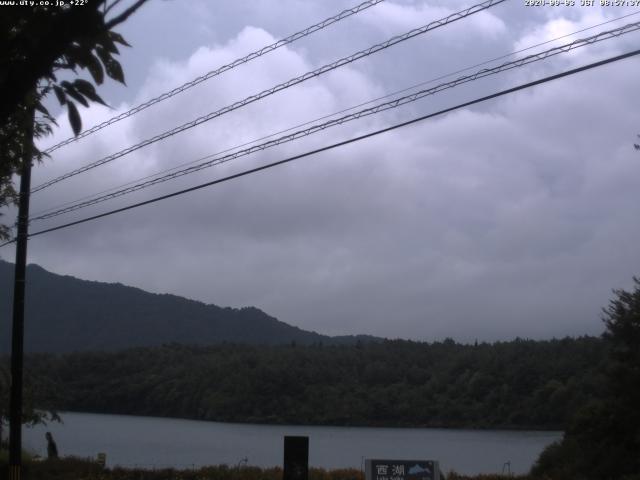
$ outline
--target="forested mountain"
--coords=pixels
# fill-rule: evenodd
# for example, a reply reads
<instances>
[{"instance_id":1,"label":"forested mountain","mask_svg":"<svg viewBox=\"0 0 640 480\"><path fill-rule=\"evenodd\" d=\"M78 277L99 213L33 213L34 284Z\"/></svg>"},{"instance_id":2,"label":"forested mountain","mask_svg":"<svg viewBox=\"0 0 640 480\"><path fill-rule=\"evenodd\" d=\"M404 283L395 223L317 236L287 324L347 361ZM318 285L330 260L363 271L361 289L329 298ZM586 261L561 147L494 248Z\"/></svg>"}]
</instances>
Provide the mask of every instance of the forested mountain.
<instances>
[{"instance_id":1,"label":"forested mountain","mask_svg":"<svg viewBox=\"0 0 640 480\"><path fill-rule=\"evenodd\" d=\"M35 265L28 266L27 318L26 327L27 352L54 352L27 357L27 379L36 393L46 386L42 407L95 412L167 416L224 421L317 424L523 428L563 428L571 413L588 399L598 395L605 348L602 340L590 337L547 341L518 340L493 344L461 345L450 340L428 344L405 341L370 341L373 337L330 337L292 327L255 308L223 308L169 295L158 295L122 285L93 282L53 274ZM7 351L13 265L0 261L0 307L2 350Z\"/></svg>"},{"instance_id":2,"label":"forested mountain","mask_svg":"<svg viewBox=\"0 0 640 480\"><path fill-rule=\"evenodd\" d=\"M226 341L253 344L284 344L288 343L309 344L320 342L327 344L354 343L359 340L373 340L373 337L359 336L331 337L300 329L277 320L256 308L224 308L166 294L161 295L122 285L88 281L68 276L55 275L34 264L27 267L27 297L25 331L26 352L67 352L93 350L115 350L134 347L160 345L173 342L185 344L209 345ZM9 349L10 315L12 298L14 265L0 260L0 353L7 353Z\"/></svg>"},{"instance_id":3,"label":"forested mountain","mask_svg":"<svg viewBox=\"0 0 640 480\"><path fill-rule=\"evenodd\" d=\"M492 344L460 345L450 340L440 343L417 343L406 341L388 341L347 346L276 346L222 345L207 347L191 347L176 345L129 350L118 353L81 353L65 355L30 355L27 360L28 377L34 384L54 383L59 394L45 397L53 402L46 406L75 411L163 416L237 422L312 424L563 429L572 413L587 400L598 395L602 382L599 367L605 357L604 341L597 338L585 338L542 341L517 340Z\"/></svg>"}]
</instances>

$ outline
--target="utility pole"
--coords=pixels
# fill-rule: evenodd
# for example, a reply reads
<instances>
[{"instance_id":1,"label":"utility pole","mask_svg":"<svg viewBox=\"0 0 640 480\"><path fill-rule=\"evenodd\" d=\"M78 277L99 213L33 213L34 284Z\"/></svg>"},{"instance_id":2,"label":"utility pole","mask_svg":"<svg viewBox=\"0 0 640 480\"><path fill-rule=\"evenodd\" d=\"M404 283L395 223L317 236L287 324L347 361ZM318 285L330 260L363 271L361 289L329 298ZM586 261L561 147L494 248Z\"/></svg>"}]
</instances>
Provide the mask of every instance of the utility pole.
<instances>
[{"instance_id":1,"label":"utility pole","mask_svg":"<svg viewBox=\"0 0 640 480\"><path fill-rule=\"evenodd\" d=\"M22 165L20 177L20 190L18 202L18 212L14 288L12 334L11 369L10 413L9 464L9 480L21 480L22 462L21 458L22 442L23 372L24 342L24 317L27 250L31 170L33 155L34 108L30 104L25 126L25 133L22 152ZM35 102L36 98L30 100Z\"/></svg>"}]
</instances>

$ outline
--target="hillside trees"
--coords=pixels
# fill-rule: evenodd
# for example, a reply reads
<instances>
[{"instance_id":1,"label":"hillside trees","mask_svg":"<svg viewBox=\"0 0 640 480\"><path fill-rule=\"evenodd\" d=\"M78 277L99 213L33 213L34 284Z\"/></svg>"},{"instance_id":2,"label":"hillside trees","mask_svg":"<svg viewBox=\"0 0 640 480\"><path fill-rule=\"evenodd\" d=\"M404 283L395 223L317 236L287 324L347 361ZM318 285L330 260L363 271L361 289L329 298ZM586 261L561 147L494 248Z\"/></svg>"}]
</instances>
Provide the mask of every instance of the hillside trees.
<instances>
[{"instance_id":1,"label":"hillside trees","mask_svg":"<svg viewBox=\"0 0 640 480\"><path fill-rule=\"evenodd\" d=\"M176 345L125 350L117 353L86 352L62 355L38 354L26 358L29 369L35 373L44 372L58 383L62 395L54 406L62 410L177 417L217 421L345 425L563 429L568 419L584 398L595 394L592 379L604 351L602 339L586 337L539 342L524 340L474 346L451 342L421 343L402 341L388 341L350 346L258 346L226 344L207 347ZM523 388L522 377L531 383Z\"/></svg>"},{"instance_id":2,"label":"hillside trees","mask_svg":"<svg viewBox=\"0 0 640 480\"><path fill-rule=\"evenodd\" d=\"M38 376L31 374L27 376L25 384L25 394L23 400L23 424L32 425L60 420L56 410L51 407L51 402L60 395L56 391L55 382L45 376L45 372L40 372ZM9 422L9 400L10 372L8 361L0 361L0 439L4 439L4 430Z\"/></svg>"},{"instance_id":3,"label":"hillside trees","mask_svg":"<svg viewBox=\"0 0 640 480\"><path fill-rule=\"evenodd\" d=\"M615 479L640 478L640 387L640 278L634 278L634 291L614 290L615 297L604 311L606 330L603 335L607 348L607 361L603 369L598 396L589 400L574 416L561 442L550 447L542 454L533 473L554 478Z\"/></svg>"}]
</instances>

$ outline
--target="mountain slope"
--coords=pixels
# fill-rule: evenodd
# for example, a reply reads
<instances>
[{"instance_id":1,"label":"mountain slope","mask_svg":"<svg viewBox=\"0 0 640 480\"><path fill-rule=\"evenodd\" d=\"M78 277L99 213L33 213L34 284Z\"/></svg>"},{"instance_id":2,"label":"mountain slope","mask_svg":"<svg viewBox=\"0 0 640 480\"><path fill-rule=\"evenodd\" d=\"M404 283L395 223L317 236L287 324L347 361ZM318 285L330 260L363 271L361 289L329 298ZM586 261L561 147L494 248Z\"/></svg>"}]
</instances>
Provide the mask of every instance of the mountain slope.
<instances>
[{"instance_id":1,"label":"mountain slope","mask_svg":"<svg viewBox=\"0 0 640 480\"><path fill-rule=\"evenodd\" d=\"M302 344L322 343L352 343L367 337L329 337L297 328L280 321L253 307L239 309L218 307L168 294L154 294L128 286L82 280L74 277L57 275L32 264L27 267L27 301L25 317L25 350L31 352L67 352L89 350L117 350L130 347L160 345L170 343L195 344L205 345L226 342L254 344L281 344L295 342ZM0 260L0 353L8 353L14 265Z\"/></svg>"}]
</instances>

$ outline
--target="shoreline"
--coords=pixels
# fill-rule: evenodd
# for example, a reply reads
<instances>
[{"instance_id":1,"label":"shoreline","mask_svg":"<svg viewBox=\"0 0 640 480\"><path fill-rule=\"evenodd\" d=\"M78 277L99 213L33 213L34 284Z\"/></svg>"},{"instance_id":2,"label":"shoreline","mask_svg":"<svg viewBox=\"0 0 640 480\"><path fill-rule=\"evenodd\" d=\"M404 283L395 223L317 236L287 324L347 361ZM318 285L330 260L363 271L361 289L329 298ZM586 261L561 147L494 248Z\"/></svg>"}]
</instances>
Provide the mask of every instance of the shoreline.
<instances>
[{"instance_id":1,"label":"shoreline","mask_svg":"<svg viewBox=\"0 0 640 480\"><path fill-rule=\"evenodd\" d=\"M250 421L230 421L210 420L191 417L183 417L148 415L141 414L117 413L74 410L59 410L57 412L61 417L66 414L78 414L103 415L125 417L132 417L163 420L176 420L194 422L204 422L213 424L253 426L260 427L290 427L329 428L388 429L390 430L395 429L410 430L414 429L423 430L435 430L469 432L503 432L507 433L530 432L556 434L563 434L564 430L558 429L535 427L488 427L454 426L410 425L366 424L316 424L296 423L274 422L273 423Z\"/></svg>"}]
</instances>

